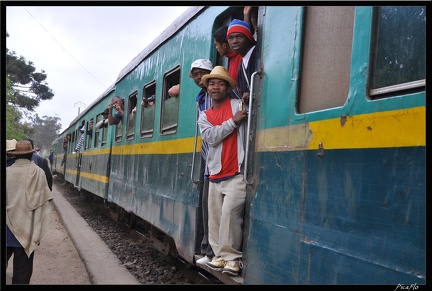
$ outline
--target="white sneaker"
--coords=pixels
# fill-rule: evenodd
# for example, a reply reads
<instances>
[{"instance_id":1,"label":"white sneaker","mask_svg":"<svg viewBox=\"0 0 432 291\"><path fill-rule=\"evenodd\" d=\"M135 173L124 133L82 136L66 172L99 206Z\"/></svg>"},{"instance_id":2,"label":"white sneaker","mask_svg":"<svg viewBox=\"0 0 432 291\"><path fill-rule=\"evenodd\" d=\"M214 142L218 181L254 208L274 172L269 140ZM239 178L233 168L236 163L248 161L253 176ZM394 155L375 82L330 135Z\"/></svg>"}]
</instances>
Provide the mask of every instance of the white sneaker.
<instances>
[{"instance_id":1,"label":"white sneaker","mask_svg":"<svg viewBox=\"0 0 432 291\"><path fill-rule=\"evenodd\" d=\"M197 264L205 264L211 261L210 257L206 256L205 256L201 258L196 261Z\"/></svg>"}]
</instances>

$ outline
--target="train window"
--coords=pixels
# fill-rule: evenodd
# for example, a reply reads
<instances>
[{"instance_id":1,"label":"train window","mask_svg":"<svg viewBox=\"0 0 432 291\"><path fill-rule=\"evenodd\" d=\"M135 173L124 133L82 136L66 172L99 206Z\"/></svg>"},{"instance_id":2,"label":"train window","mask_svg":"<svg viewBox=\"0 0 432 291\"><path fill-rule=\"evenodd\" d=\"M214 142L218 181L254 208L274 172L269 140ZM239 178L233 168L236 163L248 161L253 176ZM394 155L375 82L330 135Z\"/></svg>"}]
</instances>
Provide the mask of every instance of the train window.
<instances>
[{"instance_id":1,"label":"train window","mask_svg":"<svg viewBox=\"0 0 432 291\"><path fill-rule=\"evenodd\" d=\"M101 128L102 130L102 136L101 145L105 145L107 143L108 131L108 126L105 126Z\"/></svg>"},{"instance_id":2,"label":"train window","mask_svg":"<svg viewBox=\"0 0 432 291\"><path fill-rule=\"evenodd\" d=\"M102 143L101 138L102 135L100 134L103 132L104 126L96 127L95 125L95 134L94 147L96 148L98 147L100 142ZM104 120L104 116L101 113L96 116L96 125L97 125Z\"/></svg>"},{"instance_id":3,"label":"train window","mask_svg":"<svg viewBox=\"0 0 432 291\"><path fill-rule=\"evenodd\" d=\"M120 142L122 138L123 132L123 123L122 121L120 122L116 125L115 126L115 140L116 142Z\"/></svg>"},{"instance_id":4,"label":"train window","mask_svg":"<svg viewBox=\"0 0 432 291\"><path fill-rule=\"evenodd\" d=\"M69 153L73 153L71 152L75 151L76 136L76 132L74 131L73 133L72 131L71 140L69 144L70 145L69 148Z\"/></svg>"},{"instance_id":5,"label":"train window","mask_svg":"<svg viewBox=\"0 0 432 291\"><path fill-rule=\"evenodd\" d=\"M425 86L426 58L426 6L420 6L416 7L385 6L374 8L374 40L372 50L372 58L370 80L370 96L381 97L376 95L403 90L417 88L421 88Z\"/></svg>"},{"instance_id":6,"label":"train window","mask_svg":"<svg viewBox=\"0 0 432 291\"><path fill-rule=\"evenodd\" d=\"M341 106L344 104L348 96L349 88L354 16L355 7L351 6L325 7L308 6L305 11L304 20L305 20L300 79L300 87L298 105L298 111L301 113Z\"/></svg>"},{"instance_id":7,"label":"train window","mask_svg":"<svg viewBox=\"0 0 432 291\"><path fill-rule=\"evenodd\" d=\"M180 98L177 96L173 97L168 94L168 91L172 86L180 84L180 67L178 66L169 72L165 75L162 93L162 100L161 127L161 134L172 134L176 133L178 124L179 102Z\"/></svg>"},{"instance_id":8,"label":"train window","mask_svg":"<svg viewBox=\"0 0 432 291\"><path fill-rule=\"evenodd\" d=\"M94 123L92 122L94 121L93 118L88 122L87 127L86 133L87 137L86 139L87 143L86 149L90 149L92 145L93 127Z\"/></svg>"},{"instance_id":9,"label":"train window","mask_svg":"<svg viewBox=\"0 0 432 291\"><path fill-rule=\"evenodd\" d=\"M156 100L155 96L156 92L156 85L155 81L151 82L151 83L144 86L142 97L141 111L140 128L140 138L149 138L153 136L154 129L155 111L156 106L155 105Z\"/></svg>"},{"instance_id":10,"label":"train window","mask_svg":"<svg viewBox=\"0 0 432 291\"><path fill-rule=\"evenodd\" d=\"M97 128L95 125L95 135L94 146L96 149L99 145L99 142L100 138L101 128ZM102 114L98 114L96 117L96 126L102 119L103 121L103 117Z\"/></svg>"},{"instance_id":11,"label":"train window","mask_svg":"<svg viewBox=\"0 0 432 291\"><path fill-rule=\"evenodd\" d=\"M77 128L74 133L74 137L73 142L72 152L75 152L76 146L77 146L78 136L79 138L78 134L79 132Z\"/></svg>"},{"instance_id":12,"label":"train window","mask_svg":"<svg viewBox=\"0 0 432 291\"><path fill-rule=\"evenodd\" d=\"M137 98L138 92L136 91L129 96L128 108L127 113L128 111L127 118L127 139L129 140L133 139L135 134L136 120L136 111L138 110L137 105Z\"/></svg>"}]
</instances>

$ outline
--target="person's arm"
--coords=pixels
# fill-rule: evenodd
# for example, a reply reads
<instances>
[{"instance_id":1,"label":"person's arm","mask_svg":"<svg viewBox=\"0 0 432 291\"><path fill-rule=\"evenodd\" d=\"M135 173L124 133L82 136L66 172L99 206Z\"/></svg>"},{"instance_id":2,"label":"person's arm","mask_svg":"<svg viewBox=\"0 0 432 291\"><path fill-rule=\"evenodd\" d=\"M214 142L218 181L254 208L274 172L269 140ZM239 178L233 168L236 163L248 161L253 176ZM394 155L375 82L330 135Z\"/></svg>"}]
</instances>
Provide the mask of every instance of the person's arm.
<instances>
[{"instance_id":1,"label":"person's arm","mask_svg":"<svg viewBox=\"0 0 432 291\"><path fill-rule=\"evenodd\" d=\"M247 121L247 110L238 110L240 100L236 99L231 99L232 106L235 113L233 117L225 121L220 125L214 125L209 122L205 113L206 112L201 111L198 119L198 123L202 138L206 142L211 146L215 146L223 142L223 140L237 128L243 121Z\"/></svg>"},{"instance_id":2,"label":"person's arm","mask_svg":"<svg viewBox=\"0 0 432 291\"><path fill-rule=\"evenodd\" d=\"M173 86L168 90L168 94L172 97L178 97L180 92L180 84L178 84Z\"/></svg>"},{"instance_id":3,"label":"person's arm","mask_svg":"<svg viewBox=\"0 0 432 291\"><path fill-rule=\"evenodd\" d=\"M135 106L132 110L130 115L131 117L132 118L133 118L137 110L137 106Z\"/></svg>"},{"instance_id":4,"label":"person's arm","mask_svg":"<svg viewBox=\"0 0 432 291\"><path fill-rule=\"evenodd\" d=\"M119 119L115 118L114 117L112 111L113 104L112 106L111 102L108 106L108 124L111 125L115 125L119 123L120 121ZM116 107L117 112L123 116L123 110L122 110L120 105L117 104Z\"/></svg>"},{"instance_id":5,"label":"person's arm","mask_svg":"<svg viewBox=\"0 0 432 291\"><path fill-rule=\"evenodd\" d=\"M107 106L108 110L108 123L109 125L113 125L114 124L114 120L112 114L112 107L113 107L112 103L109 103L108 108Z\"/></svg>"},{"instance_id":6,"label":"person's arm","mask_svg":"<svg viewBox=\"0 0 432 291\"><path fill-rule=\"evenodd\" d=\"M244 18L243 20L250 25L251 28L252 26L251 19L252 7L253 6L244 6Z\"/></svg>"}]
</instances>

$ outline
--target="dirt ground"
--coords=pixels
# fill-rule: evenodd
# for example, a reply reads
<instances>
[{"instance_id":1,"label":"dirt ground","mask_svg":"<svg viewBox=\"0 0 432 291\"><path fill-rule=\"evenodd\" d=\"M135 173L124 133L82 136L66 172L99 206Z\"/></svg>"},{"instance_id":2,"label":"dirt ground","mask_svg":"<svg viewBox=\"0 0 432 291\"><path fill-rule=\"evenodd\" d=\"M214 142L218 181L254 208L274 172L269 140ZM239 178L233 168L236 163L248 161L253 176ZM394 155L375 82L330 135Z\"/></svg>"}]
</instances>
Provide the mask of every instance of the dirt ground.
<instances>
[{"instance_id":1,"label":"dirt ground","mask_svg":"<svg viewBox=\"0 0 432 291\"><path fill-rule=\"evenodd\" d=\"M91 284L86 268L68 234L60 220L57 212L53 206L52 217L52 223L40 244L35 251L33 270L33 274L31 278L30 285L56 285L60 284L65 285L71 284L75 285L82 284ZM13 255L9 261L6 271L6 285L12 285L12 277Z\"/></svg>"}]
</instances>

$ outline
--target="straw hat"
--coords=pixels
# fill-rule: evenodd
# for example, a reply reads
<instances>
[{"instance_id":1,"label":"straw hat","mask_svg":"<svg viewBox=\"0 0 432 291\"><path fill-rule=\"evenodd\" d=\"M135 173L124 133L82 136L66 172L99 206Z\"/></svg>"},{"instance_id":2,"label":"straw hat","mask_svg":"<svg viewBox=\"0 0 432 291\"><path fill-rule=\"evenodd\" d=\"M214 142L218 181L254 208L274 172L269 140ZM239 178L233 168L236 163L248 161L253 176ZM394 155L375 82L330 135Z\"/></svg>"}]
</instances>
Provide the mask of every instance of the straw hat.
<instances>
[{"instance_id":1,"label":"straw hat","mask_svg":"<svg viewBox=\"0 0 432 291\"><path fill-rule=\"evenodd\" d=\"M20 140L22 141L18 141L15 146L15 149L16 150L7 152L8 155L12 155L16 156L25 155L32 153L36 152L35 151L32 147L31 143L29 141L25 140Z\"/></svg>"},{"instance_id":2,"label":"straw hat","mask_svg":"<svg viewBox=\"0 0 432 291\"><path fill-rule=\"evenodd\" d=\"M208 80L211 79L220 79L226 81L230 84L231 88L234 88L236 84L236 83L230 76L227 70L222 66L215 66L213 70L208 74L205 75L201 78L203 83L207 86L208 84Z\"/></svg>"},{"instance_id":3,"label":"straw hat","mask_svg":"<svg viewBox=\"0 0 432 291\"><path fill-rule=\"evenodd\" d=\"M15 150L16 143L17 143L16 139L11 139L13 140L6 140L6 152Z\"/></svg>"}]
</instances>

